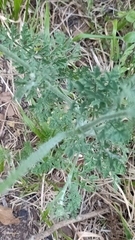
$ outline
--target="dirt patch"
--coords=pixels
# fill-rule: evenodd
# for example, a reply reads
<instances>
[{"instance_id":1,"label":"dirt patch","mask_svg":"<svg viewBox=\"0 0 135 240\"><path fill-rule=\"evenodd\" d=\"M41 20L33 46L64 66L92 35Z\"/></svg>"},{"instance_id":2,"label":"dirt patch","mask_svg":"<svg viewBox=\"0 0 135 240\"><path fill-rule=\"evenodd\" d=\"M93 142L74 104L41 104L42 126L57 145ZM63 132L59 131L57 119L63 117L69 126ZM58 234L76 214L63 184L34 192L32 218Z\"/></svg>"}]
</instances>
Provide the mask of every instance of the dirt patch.
<instances>
[{"instance_id":1,"label":"dirt patch","mask_svg":"<svg viewBox=\"0 0 135 240\"><path fill-rule=\"evenodd\" d=\"M38 211L32 204L31 206L27 199L23 198L23 202L21 202L21 199L17 201L17 202L15 205L13 204L15 195L14 194L14 198L12 195L8 195L1 199L0 203L3 204L3 202L6 206L4 208L12 212L12 214L14 217L14 219L13 224L4 224L0 223L0 239L3 240L24 240L28 239L32 236L38 233L39 227L38 223L39 221L39 216ZM10 218L8 221L8 214L7 216L7 223L10 222ZM25 205L24 203L25 201ZM16 219L16 223L15 221Z\"/></svg>"}]
</instances>

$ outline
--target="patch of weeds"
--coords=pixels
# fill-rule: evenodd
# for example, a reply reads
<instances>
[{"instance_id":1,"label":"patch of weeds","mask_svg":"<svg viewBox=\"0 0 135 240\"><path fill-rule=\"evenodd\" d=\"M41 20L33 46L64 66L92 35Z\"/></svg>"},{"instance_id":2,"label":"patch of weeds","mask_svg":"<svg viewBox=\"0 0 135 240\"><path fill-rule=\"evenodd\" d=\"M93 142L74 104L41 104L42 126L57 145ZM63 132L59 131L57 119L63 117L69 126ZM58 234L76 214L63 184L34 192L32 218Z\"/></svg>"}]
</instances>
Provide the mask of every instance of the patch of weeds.
<instances>
[{"instance_id":1,"label":"patch of weeds","mask_svg":"<svg viewBox=\"0 0 135 240\"><path fill-rule=\"evenodd\" d=\"M2 0L0 3L0 8L3 14L6 15L7 18L13 19L17 21L19 18L19 16L22 10L23 7L24 9L24 5L23 0L16 0L12 1ZM28 12L29 0L27 0L26 2L25 0L26 13L29 13ZM27 14L25 15L25 16L27 20Z\"/></svg>"},{"instance_id":2,"label":"patch of weeds","mask_svg":"<svg viewBox=\"0 0 135 240\"><path fill-rule=\"evenodd\" d=\"M21 184L17 183L16 187L17 185L17 187L22 189L21 190L20 196L25 197L25 195L28 196L26 195L32 194L36 192L38 192L40 184L40 179L35 178L35 182L34 180L34 176L33 175L33 179L28 178L28 176L26 177L21 179Z\"/></svg>"},{"instance_id":3,"label":"patch of weeds","mask_svg":"<svg viewBox=\"0 0 135 240\"><path fill-rule=\"evenodd\" d=\"M77 45L70 39L60 32L55 32L53 36L46 37L45 33L36 34L28 29L25 24L21 33L21 37L16 34L11 33L9 38L6 31L0 46L0 50L14 61L19 74L23 74L23 78L17 77L15 81L17 90L15 96L20 102L23 97L31 103L30 110L34 116L31 120L22 112L23 119L28 126L40 139L40 143L36 151L33 151L26 159L22 159L17 169L11 173L4 182L0 184L0 191L3 192L29 171L34 170L36 175L46 173L52 168L63 169L66 175L66 181L64 187L58 191L58 196L49 204L50 213L53 218L61 218L76 215L81 203L80 191L81 187L91 191L93 188L94 177L91 179L95 169L104 177L113 177L114 183L119 181L119 175L124 174L128 151L126 145L131 138L133 132L135 113L134 109L135 101L135 82L133 77L125 79L121 75L120 68L116 67L110 72L106 72L102 73L97 66L92 72L88 67L76 67L76 61L79 60L80 53L78 43ZM83 155L83 162L81 166L78 163L79 154ZM110 36L115 45L116 29L114 27L114 36ZM124 121L125 117L127 121Z\"/></svg>"}]
</instances>

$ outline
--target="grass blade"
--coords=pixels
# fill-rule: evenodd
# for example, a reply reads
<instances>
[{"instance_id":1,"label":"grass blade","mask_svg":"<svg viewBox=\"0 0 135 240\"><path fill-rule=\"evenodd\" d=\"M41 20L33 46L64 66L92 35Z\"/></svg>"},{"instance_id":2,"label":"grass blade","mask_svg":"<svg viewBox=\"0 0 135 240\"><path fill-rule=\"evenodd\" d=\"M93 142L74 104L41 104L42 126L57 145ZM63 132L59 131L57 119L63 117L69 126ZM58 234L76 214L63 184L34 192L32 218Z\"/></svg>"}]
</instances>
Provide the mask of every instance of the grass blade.
<instances>
[{"instance_id":1,"label":"grass blade","mask_svg":"<svg viewBox=\"0 0 135 240\"><path fill-rule=\"evenodd\" d=\"M127 240L131 240L133 236L133 235L130 230L126 221L119 210L115 204L115 208L121 219L123 226L126 237Z\"/></svg>"},{"instance_id":2,"label":"grass blade","mask_svg":"<svg viewBox=\"0 0 135 240\"><path fill-rule=\"evenodd\" d=\"M6 6L7 0L1 0L0 3L0 9L4 9Z\"/></svg>"},{"instance_id":3,"label":"grass blade","mask_svg":"<svg viewBox=\"0 0 135 240\"><path fill-rule=\"evenodd\" d=\"M35 9L33 17L31 19L30 24L30 28L32 32L36 30L38 21L38 17L37 19L36 15L38 12L38 11L40 4L40 0L37 0Z\"/></svg>"},{"instance_id":4,"label":"grass blade","mask_svg":"<svg viewBox=\"0 0 135 240\"><path fill-rule=\"evenodd\" d=\"M25 23L28 19L28 12L29 4L29 0L27 0L26 3L25 18Z\"/></svg>"},{"instance_id":5,"label":"grass blade","mask_svg":"<svg viewBox=\"0 0 135 240\"><path fill-rule=\"evenodd\" d=\"M117 25L118 21L116 20L115 20L113 22L113 29L112 33L113 37L111 41L111 52L110 56L111 54L111 59L115 61L117 61L119 58L119 47L118 40L116 36L117 32Z\"/></svg>"},{"instance_id":6,"label":"grass blade","mask_svg":"<svg viewBox=\"0 0 135 240\"><path fill-rule=\"evenodd\" d=\"M81 34L78 35L73 38L73 41L78 41L82 39L88 39L86 38L95 39L111 39L109 40L113 39L113 36L103 35L97 35L81 33ZM122 39L122 37L116 37L116 39Z\"/></svg>"},{"instance_id":7,"label":"grass blade","mask_svg":"<svg viewBox=\"0 0 135 240\"><path fill-rule=\"evenodd\" d=\"M46 141L50 138L48 137L51 137L52 132L51 128L50 130L47 124L44 124L43 129L42 127L38 122L37 120L37 123L33 121L26 115L22 109L20 109L20 112L22 116L24 123L29 127L32 132L36 134L36 135L40 140L40 141L44 142L42 141ZM38 128L37 126L38 124Z\"/></svg>"},{"instance_id":8,"label":"grass blade","mask_svg":"<svg viewBox=\"0 0 135 240\"><path fill-rule=\"evenodd\" d=\"M45 18L44 25L45 31L44 29L45 37L45 38L49 39L50 37L50 18L49 5L47 1L46 5Z\"/></svg>"},{"instance_id":9,"label":"grass blade","mask_svg":"<svg viewBox=\"0 0 135 240\"><path fill-rule=\"evenodd\" d=\"M14 11L13 16L15 20L18 20L18 16L20 12L22 1L23 0L14 0Z\"/></svg>"},{"instance_id":10,"label":"grass blade","mask_svg":"<svg viewBox=\"0 0 135 240\"><path fill-rule=\"evenodd\" d=\"M52 138L47 142L43 144L39 147L37 151L33 152L27 159L21 161L21 162L17 169L13 170L10 174L0 185L0 193L3 193L15 183L17 179L21 178L23 176L39 162L50 152L50 150L54 147L61 141L66 137L66 133L64 132L57 134L56 136Z\"/></svg>"}]
</instances>

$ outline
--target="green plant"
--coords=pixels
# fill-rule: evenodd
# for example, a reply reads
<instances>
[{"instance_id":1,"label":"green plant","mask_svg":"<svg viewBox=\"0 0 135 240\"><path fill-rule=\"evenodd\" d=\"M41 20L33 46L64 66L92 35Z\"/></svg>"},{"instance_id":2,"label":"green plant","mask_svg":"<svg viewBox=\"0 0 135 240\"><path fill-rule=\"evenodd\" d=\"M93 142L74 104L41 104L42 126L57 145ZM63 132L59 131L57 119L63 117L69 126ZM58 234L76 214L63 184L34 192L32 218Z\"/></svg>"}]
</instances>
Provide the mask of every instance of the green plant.
<instances>
[{"instance_id":1,"label":"green plant","mask_svg":"<svg viewBox=\"0 0 135 240\"><path fill-rule=\"evenodd\" d=\"M128 224L122 215L122 214L117 207L116 205L115 208L121 219L122 225L123 223L123 228L125 233L126 239L129 240L133 239L133 233L129 227Z\"/></svg>"},{"instance_id":2,"label":"green plant","mask_svg":"<svg viewBox=\"0 0 135 240\"><path fill-rule=\"evenodd\" d=\"M5 161L8 161L9 162L11 158L10 154L8 150L0 146L0 173L4 171L4 165Z\"/></svg>"},{"instance_id":3,"label":"green plant","mask_svg":"<svg viewBox=\"0 0 135 240\"><path fill-rule=\"evenodd\" d=\"M134 32L135 26L135 11L133 10L128 10L130 11L125 12L127 11L119 12L118 15L119 19L118 21L117 28L119 32L123 30L124 34L123 41L124 39L123 45L123 49L121 52L121 58L120 56L119 61L121 68L121 72L124 73L126 72L127 75L130 76L133 74L134 74L135 66L135 56L134 52L135 44L135 30ZM127 31L128 29L128 33Z\"/></svg>"},{"instance_id":4,"label":"green plant","mask_svg":"<svg viewBox=\"0 0 135 240\"><path fill-rule=\"evenodd\" d=\"M23 0L15 0L13 1L1 0L0 4L0 8L3 12L3 13L7 15L8 12L8 16L13 19L16 20L18 20L20 12L21 12L21 8L23 7ZM25 4L26 4L26 11L27 13L27 9L29 4L29 0L27 0Z\"/></svg>"},{"instance_id":5,"label":"green plant","mask_svg":"<svg viewBox=\"0 0 135 240\"><path fill-rule=\"evenodd\" d=\"M41 174L48 171L53 168L62 169L67 173L67 180L64 187L60 189L57 196L48 207L53 217L61 218L64 216L74 215L77 213L81 200L79 189L84 188L88 191L92 190L93 186L91 182L94 178L94 171L96 168L103 177L111 176L114 180L114 182L119 180L118 175L124 173L128 150L126 146L132 135L134 124L135 110L134 106L135 102L135 83L134 76L125 80L120 74L120 69L117 67L110 72L101 73L97 66L92 73L88 67L83 67L77 68L75 63L79 58L79 44L75 45L72 40L66 38L64 34L59 32L48 38L46 38L44 33L34 34L25 24L20 36L13 27L9 38L5 30L1 31L2 44L0 44L0 51L13 60L19 73L23 74L23 78L18 77L15 81L17 89L15 98L19 101L24 97L32 103L28 111L33 113L34 118L31 120L22 112L23 118L26 123L31 129L36 134L40 132L35 132L45 123L44 131L49 133L37 150L30 154L26 159L22 159L17 169L12 171L5 181L0 184L0 192L4 192L8 188L19 178L23 177L30 169L36 174ZM82 164L78 164L78 159L79 153L83 155L84 160ZM33 124L33 119L39 120L38 127L37 122Z\"/></svg>"},{"instance_id":6,"label":"green plant","mask_svg":"<svg viewBox=\"0 0 135 240\"><path fill-rule=\"evenodd\" d=\"M87 3L88 7L87 5L88 11L92 11L91 10L93 6L93 0L87 0Z\"/></svg>"},{"instance_id":7,"label":"green plant","mask_svg":"<svg viewBox=\"0 0 135 240\"><path fill-rule=\"evenodd\" d=\"M118 61L120 57L120 52L119 54L120 49L119 44L119 40L122 40L123 38L119 36L116 36L117 32L117 20L110 21L112 22L112 34L110 35L100 35L85 33L81 33L74 37L73 40L74 42L78 41L82 39L87 39L87 38L91 39L100 40L110 40L110 60L112 60L116 62Z\"/></svg>"},{"instance_id":8,"label":"green plant","mask_svg":"<svg viewBox=\"0 0 135 240\"><path fill-rule=\"evenodd\" d=\"M21 30L21 24L22 26L25 21L30 26L28 27L36 32L39 24L41 25L44 20L43 19L41 16L39 18L38 12L41 11L40 7L43 3L44 6L44 4L41 0L37 0L36 2L36 6L34 7L32 6L32 2L29 0L11 0L9 1L5 0L1 0L0 3L0 11L2 15L2 22L6 21L6 25L9 26L9 30L10 28L10 22L15 22ZM45 19L48 13L48 3L46 3L46 6Z\"/></svg>"}]
</instances>

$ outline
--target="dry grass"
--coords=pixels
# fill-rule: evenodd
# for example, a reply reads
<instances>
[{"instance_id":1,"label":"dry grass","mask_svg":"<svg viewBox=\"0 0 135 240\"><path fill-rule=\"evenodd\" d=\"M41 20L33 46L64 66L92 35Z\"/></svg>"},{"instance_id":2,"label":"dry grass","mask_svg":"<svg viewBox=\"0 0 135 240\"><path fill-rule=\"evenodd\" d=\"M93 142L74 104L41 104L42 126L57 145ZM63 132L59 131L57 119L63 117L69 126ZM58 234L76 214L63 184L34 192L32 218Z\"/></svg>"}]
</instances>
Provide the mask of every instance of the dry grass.
<instances>
[{"instance_id":1,"label":"dry grass","mask_svg":"<svg viewBox=\"0 0 135 240\"><path fill-rule=\"evenodd\" d=\"M101 179L96 183L98 190L93 193L87 193L84 189L81 193L83 198L79 214L82 214L108 208L109 212L102 215L98 215L92 218L81 221L76 223L72 223L61 230L72 239L76 240L87 239L124 240L126 239L122 223L120 216L117 212L116 206L125 220L128 227L133 235L133 239L135 239L135 212L134 208L135 200L135 183L134 144L132 145L129 158L126 175L122 177L120 185L117 185L117 190L114 189L111 179ZM89 32L93 34L107 34L109 30L105 17L107 16L111 19L115 18L117 11L129 9L133 3L132 1L117 1L111 0L101 1L95 0L91 10L88 9L88 5L83 1L60 1L50 0L51 22L51 35L56 31L62 31L71 38L82 32ZM17 73L12 65L12 62L7 60L3 57L0 58L0 93L5 92L10 94L10 98L5 97L5 101L0 106L1 113L0 130L0 137L1 145L12 152L10 164L7 160L5 163L5 172L0 174L3 179L13 167L18 163L13 161L23 146L24 142L29 141L34 145L36 140L32 133L26 128L21 119L17 104L13 100L15 90L14 81L14 77ZM32 216L32 210L39 215L39 211L44 212L48 203L55 197L56 193L53 188L46 180L48 178L58 183L62 180L66 178L63 172L55 171L55 175L53 170L47 175L44 174L40 179L34 176L26 176L22 181L18 181L14 187L5 195L1 197L0 202L5 206L11 206L16 211L23 208L30 212L29 225L34 223L37 227L34 233L45 230L47 226L43 223L38 223L40 216ZM92 71L93 67L97 65L102 71L107 70L111 70L115 63L110 59L109 44L96 40L81 40L81 47L82 57L77 66L88 65ZM37 12L37 22L36 31L43 31L44 27L43 22L45 11L45 1L39 5ZM20 14L20 18L16 23L21 30L24 19L24 5ZM36 1L31 1L31 5L29 9L29 17L33 16L36 3ZM1 15L2 24L9 28L5 20L6 16ZM55 235L60 239L65 239L59 230ZM27 107L27 103L22 103L23 108Z\"/></svg>"}]
</instances>

